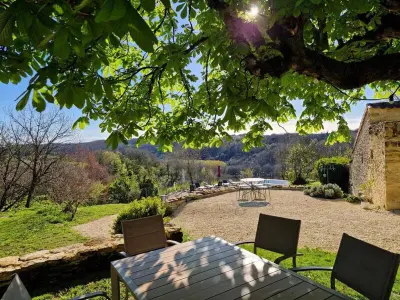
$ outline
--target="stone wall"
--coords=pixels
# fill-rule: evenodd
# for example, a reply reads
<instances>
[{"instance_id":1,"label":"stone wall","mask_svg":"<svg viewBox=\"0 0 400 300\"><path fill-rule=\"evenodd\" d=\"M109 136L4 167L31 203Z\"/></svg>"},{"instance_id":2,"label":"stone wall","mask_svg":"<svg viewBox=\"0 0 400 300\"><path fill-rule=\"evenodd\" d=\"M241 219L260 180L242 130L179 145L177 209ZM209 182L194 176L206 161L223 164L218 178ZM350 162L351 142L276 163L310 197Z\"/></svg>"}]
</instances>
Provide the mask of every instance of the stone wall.
<instances>
[{"instance_id":1,"label":"stone wall","mask_svg":"<svg viewBox=\"0 0 400 300\"><path fill-rule=\"evenodd\" d=\"M355 143L352 155L352 161L350 169L350 190L352 194L357 195L362 192L362 185L365 184L368 179L368 169L369 155L371 140L369 133L370 122L369 121L369 115L365 114L358 133L356 143ZM372 197L372 195L365 195L368 197Z\"/></svg>"},{"instance_id":2,"label":"stone wall","mask_svg":"<svg viewBox=\"0 0 400 300\"><path fill-rule=\"evenodd\" d=\"M386 171L385 169L386 179L386 202L384 207L389 210L396 209L400 209L400 122L385 122L385 146L386 156L385 163Z\"/></svg>"},{"instance_id":3,"label":"stone wall","mask_svg":"<svg viewBox=\"0 0 400 300\"><path fill-rule=\"evenodd\" d=\"M14 274L18 274L28 289L42 287L64 281L68 282L74 279L84 277L92 273L109 270L111 261L122 258L118 253L124 250L124 245L122 235L114 235L112 239L105 241L96 241L71 245L65 247L49 250L43 250L21 256L13 256L0 258L0 296L4 293ZM180 228L172 224L166 223L165 227L167 239L182 242L183 235Z\"/></svg>"},{"instance_id":4,"label":"stone wall","mask_svg":"<svg viewBox=\"0 0 400 300\"><path fill-rule=\"evenodd\" d=\"M370 137L371 141L369 152L368 173L368 179L366 183L366 189L369 193L373 203L381 207L385 207L386 200L386 196L385 161L385 122L379 122L378 123L370 125L369 132Z\"/></svg>"},{"instance_id":5,"label":"stone wall","mask_svg":"<svg viewBox=\"0 0 400 300\"><path fill-rule=\"evenodd\" d=\"M353 152L350 176L351 192L356 195L362 192L367 200L371 201L375 204L389 210L400 209L400 109L395 107L393 108L368 108L361 124Z\"/></svg>"},{"instance_id":6,"label":"stone wall","mask_svg":"<svg viewBox=\"0 0 400 300\"><path fill-rule=\"evenodd\" d=\"M121 258L117 253L124 250L123 238L119 236L111 240L93 243L77 244L50 250L44 250L21 256L15 256L0 258L0 295L5 290L11 279L13 274L18 273L24 283L28 287L35 287L50 284L64 280L69 280L81 276L88 272L96 272L110 267L110 261Z\"/></svg>"}]
</instances>

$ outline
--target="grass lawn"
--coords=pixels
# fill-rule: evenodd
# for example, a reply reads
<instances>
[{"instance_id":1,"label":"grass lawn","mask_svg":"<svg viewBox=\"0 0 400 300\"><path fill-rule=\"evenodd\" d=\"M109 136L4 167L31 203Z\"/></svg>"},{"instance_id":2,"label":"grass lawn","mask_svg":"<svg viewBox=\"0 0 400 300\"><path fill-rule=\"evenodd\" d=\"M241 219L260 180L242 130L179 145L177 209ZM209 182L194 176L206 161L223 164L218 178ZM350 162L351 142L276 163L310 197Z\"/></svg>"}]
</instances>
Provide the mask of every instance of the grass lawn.
<instances>
[{"instance_id":1,"label":"grass lawn","mask_svg":"<svg viewBox=\"0 0 400 300\"><path fill-rule=\"evenodd\" d=\"M109 278L103 278L101 279L94 279L82 284L83 283L70 283L69 286L65 286L54 292L46 293L38 291L34 292L34 300L67 299L91 292L101 290L106 292L111 296L111 283ZM298 266L318 265L321 266L332 266L335 258L335 254L317 249L304 248L299 250L304 256L298 258ZM330 272L305 272L301 274L306 276L328 287L330 286ZM363 297L344 285L337 282L337 289L350 297L356 299L365 299ZM400 300L400 273L399 271L392 293L391 299L396 300ZM274 260L278 255L262 250L258 250L258 254L270 260ZM291 260L287 260L281 264L286 267L291 267ZM248 250L252 251L252 246L243 245L243 247Z\"/></svg>"},{"instance_id":2,"label":"grass lawn","mask_svg":"<svg viewBox=\"0 0 400 300\"><path fill-rule=\"evenodd\" d=\"M0 257L13 256L21 255L44 249L52 249L72 244L86 241L87 239L72 229L73 226L89 222L108 215L116 214L128 206L127 204L108 204L104 205L100 205L83 207L79 208L74 220L71 222L59 219L56 212L53 216L52 213L44 212L42 207L34 207L30 209L24 209L14 212L0 213Z\"/></svg>"}]
</instances>

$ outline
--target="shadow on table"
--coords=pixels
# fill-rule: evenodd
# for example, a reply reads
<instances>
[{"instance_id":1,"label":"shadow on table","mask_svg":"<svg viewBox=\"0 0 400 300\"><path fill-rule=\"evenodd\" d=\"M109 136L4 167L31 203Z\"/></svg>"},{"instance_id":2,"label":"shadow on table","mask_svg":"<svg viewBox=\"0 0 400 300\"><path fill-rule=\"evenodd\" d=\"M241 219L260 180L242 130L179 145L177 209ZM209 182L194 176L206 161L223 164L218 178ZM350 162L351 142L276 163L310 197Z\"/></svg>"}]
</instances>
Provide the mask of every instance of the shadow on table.
<instances>
[{"instance_id":1,"label":"shadow on table","mask_svg":"<svg viewBox=\"0 0 400 300\"><path fill-rule=\"evenodd\" d=\"M258 257L238 247L234 247L221 239L211 237L197 240L187 244L173 247L181 247L176 252L165 250L157 252L143 254L131 259L124 259L119 266L123 276L133 281L137 287L135 293L138 299L218 299L233 299L238 296L247 294L254 291L258 293L267 293L266 286L276 285L276 287L268 288L269 293L279 293L283 288L287 289L288 284L293 285L300 284L299 280L280 270L271 264L264 262Z\"/></svg>"}]
</instances>

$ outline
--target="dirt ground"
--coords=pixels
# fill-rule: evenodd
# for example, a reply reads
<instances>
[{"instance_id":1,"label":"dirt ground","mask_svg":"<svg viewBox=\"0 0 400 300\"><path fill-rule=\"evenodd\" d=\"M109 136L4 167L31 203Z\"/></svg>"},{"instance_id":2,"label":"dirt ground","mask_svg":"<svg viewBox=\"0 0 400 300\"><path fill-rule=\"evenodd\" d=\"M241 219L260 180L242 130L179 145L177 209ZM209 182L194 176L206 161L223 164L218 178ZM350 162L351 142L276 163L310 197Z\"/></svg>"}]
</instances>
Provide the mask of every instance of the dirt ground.
<instances>
[{"instance_id":1,"label":"dirt ground","mask_svg":"<svg viewBox=\"0 0 400 300\"><path fill-rule=\"evenodd\" d=\"M305 195L300 191L286 191L272 190L270 204L262 207L241 207L236 199L236 193L232 193L196 201L181 205L173 215L173 223L179 225L193 238L198 238L210 235L221 237L232 242L254 239L259 214L261 213L302 220L299 247L319 248L331 251L337 251L342 233L345 232L353 236L389 250L400 253L400 214L392 212L364 210L361 205L351 204L341 200L327 200L312 198Z\"/></svg>"},{"instance_id":2,"label":"dirt ground","mask_svg":"<svg viewBox=\"0 0 400 300\"><path fill-rule=\"evenodd\" d=\"M76 230L82 235L91 239L98 240L110 239L112 226L114 222L117 217L117 215L110 215L112 216L107 216L91 222L79 225L72 227Z\"/></svg>"}]
</instances>

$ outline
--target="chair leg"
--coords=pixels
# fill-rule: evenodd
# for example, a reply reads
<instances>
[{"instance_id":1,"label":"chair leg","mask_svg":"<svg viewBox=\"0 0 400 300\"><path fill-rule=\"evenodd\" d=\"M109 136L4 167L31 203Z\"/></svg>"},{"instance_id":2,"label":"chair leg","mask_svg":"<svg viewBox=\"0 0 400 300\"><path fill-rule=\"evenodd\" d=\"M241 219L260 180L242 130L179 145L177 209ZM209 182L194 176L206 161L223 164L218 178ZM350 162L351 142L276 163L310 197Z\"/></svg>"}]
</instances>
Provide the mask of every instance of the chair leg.
<instances>
[{"instance_id":1,"label":"chair leg","mask_svg":"<svg viewBox=\"0 0 400 300\"><path fill-rule=\"evenodd\" d=\"M128 300L129 296L129 293L127 285L125 288L125 300Z\"/></svg>"},{"instance_id":2,"label":"chair leg","mask_svg":"<svg viewBox=\"0 0 400 300\"><path fill-rule=\"evenodd\" d=\"M331 274L331 289L336 290L335 285L335 279Z\"/></svg>"},{"instance_id":3,"label":"chair leg","mask_svg":"<svg viewBox=\"0 0 400 300\"><path fill-rule=\"evenodd\" d=\"M296 268L297 266L296 260L296 256L297 255L293 256L292 260L293 266L293 268Z\"/></svg>"}]
</instances>

